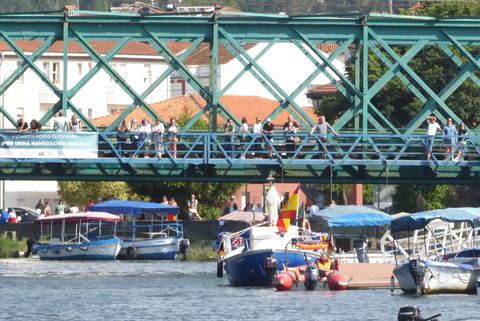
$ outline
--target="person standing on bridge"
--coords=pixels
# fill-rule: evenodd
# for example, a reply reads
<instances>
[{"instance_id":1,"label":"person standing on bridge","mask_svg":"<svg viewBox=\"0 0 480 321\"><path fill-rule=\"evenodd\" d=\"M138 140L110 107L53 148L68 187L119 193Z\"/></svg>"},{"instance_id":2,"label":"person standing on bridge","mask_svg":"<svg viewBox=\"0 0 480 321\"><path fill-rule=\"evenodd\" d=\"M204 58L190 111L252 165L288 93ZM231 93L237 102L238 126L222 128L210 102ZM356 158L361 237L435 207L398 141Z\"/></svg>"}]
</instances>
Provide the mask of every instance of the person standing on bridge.
<instances>
[{"instance_id":1,"label":"person standing on bridge","mask_svg":"<svg viewBox=\"0 0 480 321\"><path fill-rule=\"evenodd\" d=\"M444 137L443 142L446 146L446 155L445 160L448 160L454 158L454 154L453 154L457 141L457 130L453 122L454 121L450 118L447 119L447 124L443 127Z\"/></svg>"},{"instance_id":2,"label":"person standing on bridge","mask_svg":"<svg viewBox=\"0 0 480 321\"><path fill-rule=\"evenodd\" d=\"M262 131L265 136L265 145L267 150L269 154L269 158L271 159L273 155L272 149L273 139L274 125L271 120L270 118L267 118L266 122L263 126L263 127Z\"/></svg>"},{"instance_id":3,"label":"person standing on bridge","mask_svg":"<svg viewBox=\"0 0 480 321\"><path fill-rule=\"evenodd\" d=\"M127 148L127 145L128 133L130 129L130 123L125 119L123 119L116 129L117 133L116 135L117 143L117 147L118 151L121 156L124 156Z\"/></svg>"},{"instance_id":4,"label":"person standing on bridge","mask_svg":"<svg viewBox=\"0 0 480 321\"><path fill-rule=\"evenodd\" d=\"M327 142L327 134L332 133L336 136L338 135L338 134L331 125L327 122L326 123L325 117L322 115L320 115L317 124L313 127L312 128L309 135L318 134L319 138L317 142L318 142L319 153L321 150L321 158L326 158Z\"/></svg>"},{"instance_id":5,"label":"person standing on bridge","mask_svg":"<svg viewBox=\"0 0 480 321\"><path fill-rule=\"evenodd\" d=\"M235 131L235 127L230 118L229 117L223 127L225 135L225 140L224 149L227 154L228 154L229 150L231 153L231 157L233 157L234 145L234 139L233 135Z\"/></svg>"},{"instance_id":6,"label":"person standing on bridge","mask_svg":"<svg viewBox=\"0 0 480 321\"><path fill-rule=\"evenodd\" d=\"M439 124L438 124L436 120L437 120L435 116L429 116L427 119L427 130L425 140L425 151L427 160L430 160L432 155L433 146L434 140L437 130L441 132L443 135L443 131Z\"/></svg>"},{"instance_id":7,"label":"person standing on bridge","mask_svg":"<svg viewBox=\"0 0 480 321\"><path fill-rule=\"evenodd\" d=\"M165 129L164 125L159 118L156 118L155 123L155 124L152 129L153 135L153 139L155 151L156 152L159 159L162 158L163 150L162 141L163 143L163 136Z\"/></svg>"},{"instance_id":8,"label":"person standing on bridge","mask_svg":"<svg viewBox=\"0 0 480 321\"><path fill-rule=\"evenodd\" d=\"M54 118L53 128L55 132L62 132L67 131L67 120L64 116L63 112L61 111L59 112L58 113L56 118Z\"/></svg>"},{"instance_id":9,"label":"person standing on bridge","mask_svg":"<svg viewBox=\"0 0 480 321\"><path fill-rule=\"evenodd\" d=\"M20 116L20 117L17 123L17 128L18 132L24 132L28 131L29 126L24 117L25 116Z\"/></svg>"},{"instance_id":10,"label":"person standing on bridge","mask_svg":"<svg viewBox=\"0 0 480 321\"><path fill-rule=\"evenodd\" d=\"M169 143L169 149L171 153L173 158L177 158L177 146L178 138L177 136L180 130L180 128L176 122L175 118L170 118L170 120L169 124L167 128L167 139Z\"/></svg>"},{"instance_id":11,"label":"person standing on bridge","mask_svg":"<svg viewBox=\"0 0 480 321\"><path fill-rule=\"evenodd\" d=\"M82 129L82 124L80 120L78 119L77 115L72 115L71 120L72 121L68 122L68 130L74 132L81 132L83 128Z\"/></svg>"},{"instance_id":12,"label":"person standing on bridge","mask_svg":"<svg viewBox=\"0 0 480 321\"><path fill-rule=\"evenodd\" d=\"M261 124L261 119L258 117L256 117L255 122L253 126L253 132L255 141L254 141L252 145L252 150L255 152L251 154L256 156L254 157L258 157L257 153L261 150L262 139L261 137L263 129L262 122Z\"/></svg>"}]
</instances>

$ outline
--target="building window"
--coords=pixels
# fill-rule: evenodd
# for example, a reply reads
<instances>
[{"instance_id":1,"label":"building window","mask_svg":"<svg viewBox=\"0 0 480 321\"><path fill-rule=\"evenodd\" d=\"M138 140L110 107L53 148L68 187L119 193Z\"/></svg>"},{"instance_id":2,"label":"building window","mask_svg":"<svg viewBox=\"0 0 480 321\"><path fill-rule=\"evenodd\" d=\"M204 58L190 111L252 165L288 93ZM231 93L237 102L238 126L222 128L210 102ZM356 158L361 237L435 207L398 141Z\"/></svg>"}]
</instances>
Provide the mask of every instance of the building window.
<instances>
[{"instance_id":1,"label":"building window","mask_svg":"<svg viewBox=\"0 0 480 321\"><path fill-rule=\"evenodd\" d=\"M60 82L60 63L53 62L55 63L48 62L44 62L43 65L44 72L47 77L51 81L55 84L61 83Z\"/></svg>"},{"instance_id":2,"label":"building window","mask_svg":"<svg viewBox=\"0 0 480 321\"><path fill-rule=\"evenodd\" d=\"M91 119L93 118L93 110L92 108L88 108L87 113L88 118Z\"/></svg>"},{"instance_id":3,"label":"building window","mask_svg":"<svg viewBox=\"0 0 480 321\"><path fill-rule=\"evenodd\" d=\"M144 82L145 84L150 85L152 80L152 74L151 65L149 64L144 64Z\"/></svg>"},{"instance_id":4,"label":"building window","mask_svg":"<svg viewBox=\"0 0 480 321\"><path fill-rule=\"evenodd\" d=\"M82 63L78 63L77 66L78 75L80 76L83 75L83 65Z\"/></svg>"},{"instance_id":5,"label":"building window","mask_svg":"<svg viewBox=\"0 0 480 321\"><path fill-rule=\"evenodd\" d=\"M60 83L60 63L52 63L52 77L51 79L53 83Z\"/></svg>"},{"instance_id":6,"label":"building window","mask_svg":"<svg viewBox=\"0 0 480 321\"><path fill-rule=\"evenodd\" d=\"M20 117L25 116L25 111L24 107L17 107L17 117Z\"/></svg>"},{"instance_id":7,"label":"building window","mask_svg":"<svg viewBox=\"0 0 480 321\"><path fill-rule=\"evenodd\" d=\"M122 63L123 64L112 64L110 65L113 70L115 70L115 71L121 78L125 79L126 77L126 64ZM110 80L111 82L115 82L115 79L111 76L110 75Z\"/></svg>"},{"instance_id":8,"label":"building window","mask_svg":"<svg viewBox=\"0 0 480 321\"><path fill-rule=\"evenodd\" d=\"M88 64L88 68L90 71L93 67L93 65L90 61Z\"/></svg>"}]
</instances>

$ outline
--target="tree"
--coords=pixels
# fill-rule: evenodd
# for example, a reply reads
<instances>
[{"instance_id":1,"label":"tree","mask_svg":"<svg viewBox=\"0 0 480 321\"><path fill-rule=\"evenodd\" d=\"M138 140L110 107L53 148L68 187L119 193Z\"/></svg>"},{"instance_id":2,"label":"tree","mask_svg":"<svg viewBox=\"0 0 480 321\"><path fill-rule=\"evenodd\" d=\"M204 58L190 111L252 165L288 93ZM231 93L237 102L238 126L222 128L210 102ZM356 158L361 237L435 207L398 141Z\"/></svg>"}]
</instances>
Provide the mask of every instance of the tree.
<instances>
[{"instance_id":1,"label":"tree","mask_svg":"<svg viewBox=\"0 0 480 321\"><path fill-rule=\"evenodd\" d=\"M450 197L450 188L446 185L413 185L399 185L395 194L393 197L393 208L394 212L407 212L411 213L417 211L417 196L419 192L421 192L426 202L426 206L425 210L430 210L448 207L448 201Z\"/></svg>"},{"instance_id":2,"label":"tree","mask_svg":"<svg viewBox=\"0 0 480 321\"><path fill-rule=\"evenodd\" d=\"M76 206L82 209L87 204L88 200L92 199L96 201L99 199L106 200L117 199L121 199L125 200L130 199L139 200L145 198L134 192L134 190L124 182L107 182L103 181L97 182L67 181L58 182L59 189L58 193L65 202L71 206Z\"/></svg>"},{"instance_id":3,"label":"tree","mask_svg":"<svg viewBox=\"0 0 480 321\"><path fill-rule=\"evenodd\" d=\"M187 214L187 202L191 194L195 194L199 202L199 214L205 219L216 219L221 216L223 207L231 195L235 193L243 184L237 183L213 183L169 182L135 182L129 184L134 191L141 195L148 195L154 201L161 201L163 196L174 197L181 208L183 213Z\"/></svg>"}]
</instances>

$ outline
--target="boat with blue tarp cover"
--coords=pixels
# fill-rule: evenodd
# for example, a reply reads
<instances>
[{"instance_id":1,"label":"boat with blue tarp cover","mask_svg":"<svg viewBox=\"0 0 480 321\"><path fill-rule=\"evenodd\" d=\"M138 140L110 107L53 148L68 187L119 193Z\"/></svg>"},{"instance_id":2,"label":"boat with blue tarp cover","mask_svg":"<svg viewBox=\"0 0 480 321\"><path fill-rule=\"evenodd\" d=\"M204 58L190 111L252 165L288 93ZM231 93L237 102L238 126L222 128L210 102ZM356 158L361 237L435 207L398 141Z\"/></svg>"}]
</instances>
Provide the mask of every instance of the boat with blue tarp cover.
<instances>
[{"instance_id":1,"label":"boat with blue tarp cover","mask_svg":"<svg viewBox=\"0 0 480 321\"><path fill-rule=\"evenodd\" d=\"M408 262L397 264L393 272L398 281L400 288L406 293L432 294L437 293L475 293L477 280L480 272L479 255L480 250L475 243L479 235L473 235L469 240L473 243L461 242L460 244L467 247L451 253L446 253L445 248L441 248L445 253L441 255L435 255L436 259L431 259L429 253L423 254L423 258L417 257L413 250ZM391 230L395 235L399 233L408 233L423 229L429 229L429 224L435 221L441 221L453 223L468 223L472 234L477 234L480 226L480 208L463 207L465 208L450 208L425 211L416 213L396 219L391 222ZM440 240L436 240L438 244L431 244L430 250L437 252L439 247L444 247Z\"/></svg>"},{"instance_id":2,"label":"boat with blue tarp cover","mask_svg":"<svg viewBox=\"0 0 480 321\"><path fill-rule=\"evenodd\" d=\"M121 220L118 216L107 213L97 212L84 212L80 213L55 215L36 219L34 222L40 224L41 232L40 241L34 245L34 250L38 255L41 260L114 260L119 252L121 247L119 238L115 237L116 229L116 223Z\"/></svg>"},{"instance_id":3,"label":"boat with blue tarp cover","mask_svg":"<svg viewBox=\"0 0 480 321\"><path fill-rule=\"evenodd\" d=\"M117 200L110 200L93 205L91 210L98 211L102 211L121 216L123 219L119 228L119 236L122 240L122 248L118 256L119 259L158 260L164 259L169 260L173 260L181 250L189 245L188 240L183 238L183 225L178 222L179 207L152 202Z\"/></svg>"}]
</instances>

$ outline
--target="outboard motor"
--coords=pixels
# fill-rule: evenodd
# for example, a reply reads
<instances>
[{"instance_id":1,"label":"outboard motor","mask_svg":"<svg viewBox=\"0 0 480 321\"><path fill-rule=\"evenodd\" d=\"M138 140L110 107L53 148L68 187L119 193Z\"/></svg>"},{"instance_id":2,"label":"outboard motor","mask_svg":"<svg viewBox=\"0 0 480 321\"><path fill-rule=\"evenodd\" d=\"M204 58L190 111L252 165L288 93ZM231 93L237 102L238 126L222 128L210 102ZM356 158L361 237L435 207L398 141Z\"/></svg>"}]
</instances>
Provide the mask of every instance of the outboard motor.
<instances>
[{"instance_id":1,"label":"outboard motor","mask_svg":"<svg viewBox=\"0 0 480 321\"><path fill-rule=\"evenodd\" d=\"M308 265L305 271L304 282L306 290L315 290L319 277L319 273L318 269L315 264L308 264Z\"/></svg>"},{"instance_id":2,"label":"outboard motor","mask_svg":"<svg viewBox=\"0 0 480 321\"><path fill-rule=\"evenodd\" d=\"M273 280L274 277L278 269L278 261L274 256L270 255L269 255L265 257L264 264L265 270L268 276Z\"/></svg>"},{"instance_id":3,"label":"outboard motor","mask_svg":"<svg viewBox=\"0 0 480 321\"><path fill-rule=\"evenodd\" d=\"M35 254L35 250L33 248L36 242L32 239L30 237L26 242L27 246L27 250L24 254L24 257L27 258L32 254Z\"/></svg>"},{"instance_id":4,"label":"outboard motor","mask_svg":"<svg viewBox=\"0 0 480 321\"><path fill-rule=\"evenodd\" d=\"M190 247L190 243L189 239L182 239L180 243L179 249L181 254L182 254L182 260L187 260L187 253Z\"/></svg>"},{"instance_id":5,"label":"outboard motor","mask_svg":"<svg viewBox=\"0 0 480 321\"><path fill-rule=\"evenodd\" d=\"M424 319L421 315L420 310L418 307L414 306L405 306L401 308L400 308L397 321L438 321L437 317L441 316L441 314L438 314L428 318Z\"/></svg>"}]
</instances>

